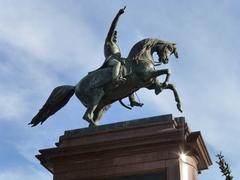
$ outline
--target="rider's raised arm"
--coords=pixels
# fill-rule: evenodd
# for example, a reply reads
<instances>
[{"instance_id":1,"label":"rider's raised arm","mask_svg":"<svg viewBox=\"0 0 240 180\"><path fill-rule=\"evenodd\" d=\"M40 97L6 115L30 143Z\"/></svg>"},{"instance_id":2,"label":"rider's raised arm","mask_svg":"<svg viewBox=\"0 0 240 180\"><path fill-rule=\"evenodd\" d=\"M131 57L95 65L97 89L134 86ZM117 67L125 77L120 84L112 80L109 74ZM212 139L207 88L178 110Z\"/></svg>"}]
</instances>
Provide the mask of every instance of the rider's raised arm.
<instances>
[{"instance_id":1,"label":"rider's raised arm","mask_svg":"<svg viewBox=\"0 0 240 180\"><path fill-rule=\"evenodd\" d=\"M121 14L122 15L123 14L126 7L126 5L124 8L120 9L116 16L115 17L112 23L108 33L107 36L106 41L112 41L112 40L114 33L118 20Z\"/></svg>"}]
</instances>

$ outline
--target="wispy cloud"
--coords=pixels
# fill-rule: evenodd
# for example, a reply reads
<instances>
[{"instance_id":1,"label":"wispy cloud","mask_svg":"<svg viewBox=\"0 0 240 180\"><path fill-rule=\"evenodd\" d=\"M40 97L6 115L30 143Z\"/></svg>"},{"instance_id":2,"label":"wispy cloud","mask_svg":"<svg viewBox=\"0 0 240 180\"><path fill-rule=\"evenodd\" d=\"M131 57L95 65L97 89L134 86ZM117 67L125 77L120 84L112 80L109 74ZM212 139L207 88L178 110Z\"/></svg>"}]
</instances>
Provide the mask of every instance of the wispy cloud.
<instances>
[{"instance_id":1,"label":"wispy cloud","mask_svg":"<svg viewBox=\"0 0 240 180\"><path fill-rule=\"evenodd\" d=\"M45 4L45 2L21 1L23 2L13 1L15 2L5 1L1 7L0 26L0 39L12 46L19 49L33 56L32 61L41 61L38 63L44 63L55 70L70 68L77 66L84 68L86 64L88 65L86 57L95 57L91 55L91 50L98 51L99 45L95 40L94 34L91 29L89 29L85 22L79 17L74 16L70 13L64 13L56 4L52 3Z\"/></svg>"},{"instance_id":2,"label":"wispy cloud","mask_svg":"<svg viewBox=\"0 0 240 180\"><path fill-rule=\"evenodd\" d=\"M63 12L53 3L47 3L42 2L24 1L20 2L16 1L12 2L5 0L0 8L0 40L2 57L0 62L1 64L1 86L0 91L2 112L0 119L14 119L23 117L22 115L31 109L32 99L38 99L44 95L45 96L61 81L61 77L72 76L72 80L79 80L79 74L82 75L87 72L88 67L93 67L88 70L93 68L95 64L101 64L102 60L97 56L102 49L99 47L99 43L95 40L95 36L81 17L72 16L72 14ZM88 63L91 59L95 63Z\"/></svg>"}]
</instances>

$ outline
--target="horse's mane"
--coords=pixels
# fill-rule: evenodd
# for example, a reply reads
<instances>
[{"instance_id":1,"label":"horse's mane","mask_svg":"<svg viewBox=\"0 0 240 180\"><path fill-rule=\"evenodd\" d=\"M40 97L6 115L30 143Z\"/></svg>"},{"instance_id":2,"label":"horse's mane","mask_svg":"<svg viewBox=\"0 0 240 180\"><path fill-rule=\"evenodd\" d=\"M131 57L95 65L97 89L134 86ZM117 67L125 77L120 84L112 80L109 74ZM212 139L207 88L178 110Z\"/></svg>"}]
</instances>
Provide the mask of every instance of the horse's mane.
<instances>
[{"instance_id":1,"label":"horse's mane","mask_svg":"<svg viewBox=\"0 0 240 180\"><path fill-rule=\"evenodd\" d=\"M149 49L153 47L154 45L159 44L165 44L169 42L167 42L159 39L153 38L147 38L145 39L144 39L136 43L132 48L129 53L128 58L129 59L138 59L138 57L139 57Z\"/></svg>"}]
</instances>

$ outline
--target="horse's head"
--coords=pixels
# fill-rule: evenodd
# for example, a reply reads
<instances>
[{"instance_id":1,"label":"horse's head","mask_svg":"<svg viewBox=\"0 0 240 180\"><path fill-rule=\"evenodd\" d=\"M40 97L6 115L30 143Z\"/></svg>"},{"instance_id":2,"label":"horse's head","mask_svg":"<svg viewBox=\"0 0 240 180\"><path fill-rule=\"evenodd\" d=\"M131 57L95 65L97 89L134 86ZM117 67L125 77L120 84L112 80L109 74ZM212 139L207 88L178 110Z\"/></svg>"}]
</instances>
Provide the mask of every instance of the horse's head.
<instances>
[{"instance_id":1,"label":"horse's head","mask_svg":"<svg viewBox=\"0 0 240 180\"><path fill-rule=\"evenodd\" d=\"M159 43L157 43L154 47L152 52L156 52L158 56L158 59L159 63L167 64L171 55L174 54L176 58L178 58L178 54L176 46L177 45L173 43L163 42Z\"/></svg>"},{"instance_id":2,"label":"horse's head","mask_svg":"<svg viewBox=\"0 0 240 180\"><path fill-rule=\"evenodd\" d=\"M162 64L167 64L171 55L174 54L176 58L178 58L178 54L176 46L176 44L165 41L158 39L148 38L140 41L134 45L129 54L128 59L137 60L142 60L149 61L149 60L154 62L153 54L156 52L158 56L158 60L159 64L164 63Z\"/></svg>"}]
</instances>

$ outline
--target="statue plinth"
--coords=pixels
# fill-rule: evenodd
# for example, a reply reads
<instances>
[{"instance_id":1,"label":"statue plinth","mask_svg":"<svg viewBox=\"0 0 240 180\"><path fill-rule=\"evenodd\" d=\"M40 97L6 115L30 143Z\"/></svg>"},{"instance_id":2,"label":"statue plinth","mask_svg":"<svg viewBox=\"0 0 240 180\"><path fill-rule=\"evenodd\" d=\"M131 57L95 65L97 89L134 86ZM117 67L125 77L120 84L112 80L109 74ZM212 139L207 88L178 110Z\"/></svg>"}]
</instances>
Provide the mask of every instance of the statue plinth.
<instances>
[{"instance_id":1,"label":"statue plinth","mask_svg":"<svg viewBox=\"0 0 240 180\"><path fill-rule=\"evenodd\" d=\"M40 160L41 164L49 170L53 175L55 180L110 179L120 180L127 179L139 179L180 180L196 180L199 172L209 167L212 163L200 132L191 132L188 127L183 117L173 119L172 115L159 116L129 121L122 122L90 128L79 129L66 131L64 135L60 137L57 147L49 149L40 150L40 155L35 156Z\"/></svg>"}]
</instances>

